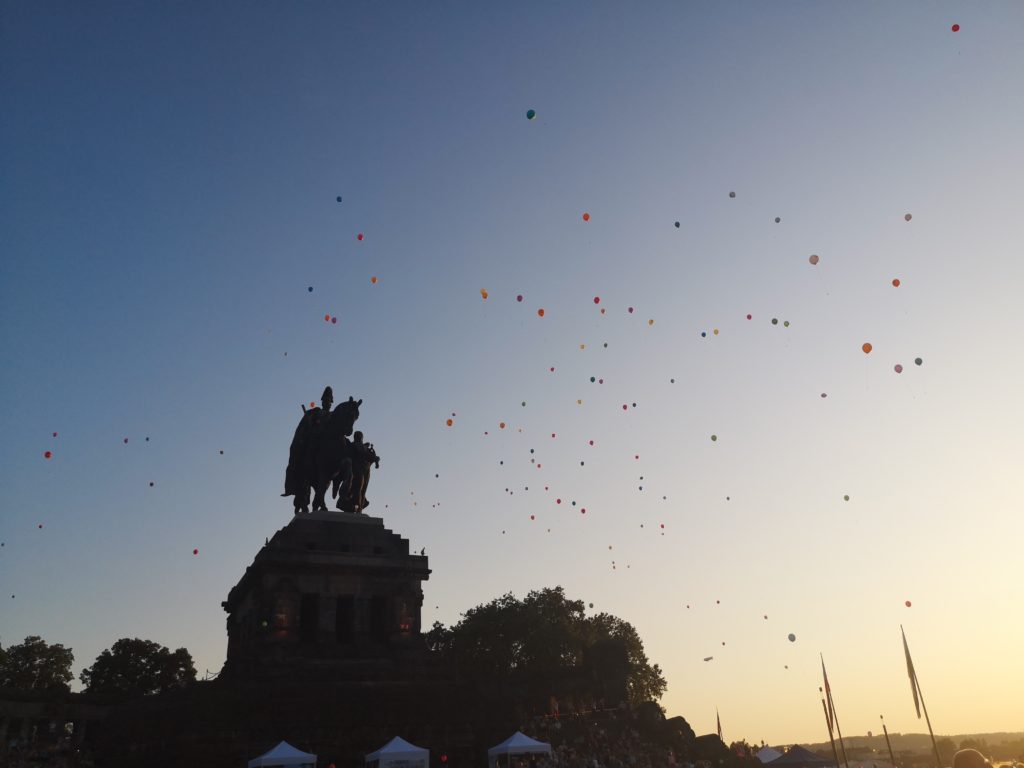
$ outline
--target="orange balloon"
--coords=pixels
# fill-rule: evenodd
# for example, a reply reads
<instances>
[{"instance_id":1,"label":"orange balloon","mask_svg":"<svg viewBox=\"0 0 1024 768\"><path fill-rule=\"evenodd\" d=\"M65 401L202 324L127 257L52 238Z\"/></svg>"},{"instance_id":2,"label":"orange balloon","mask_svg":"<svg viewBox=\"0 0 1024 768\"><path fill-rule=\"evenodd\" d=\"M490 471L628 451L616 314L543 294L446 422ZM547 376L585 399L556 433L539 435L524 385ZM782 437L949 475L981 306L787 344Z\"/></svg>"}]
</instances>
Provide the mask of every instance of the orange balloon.
<instances>
[{"instance_id":1,"label":"orange balloon","mask_svg":"<svg viewBox=\"0 0 1024 768\"><path fill-rule=\"evenodd\" d=\"M873 348L871 344L869 343L865 343L862 345L862 349L865 354L867 354L871 352Z\"/></svg>"},{"instance_id":2,"label":"orange balloon","mask_svg":"<svg viewBox=\"0 0 1024 768\"><path fill-rule=\"evenodd\" d=\"M486 300L488 297L488 292L486 289L482 288L480 290L480 294L482 298L482 299Z\"/></svg>"},{"instance_id":3,"label":"orange balloon","mask_svg":"<svg viewBox=\"0 0 1024 768\"><path fill-rule=\"evenodd\" d=\"M500 429L504 429L506 426L505 422L501 422L500 421L499 426Z\"/></svg>"},{"instance_id":4,"label":"orange balloon","mask_svg":"<svg viewBox=\"0 0 1024 768\"><path fill-rule=\"evenodd\" d=\"M537 310L537 313L539 317L544 317L546 311L542 308Z\"/></svg>"},{"instance_id":5,"label":"orange balloon","mask_svg":"<svg viewBox=\"0 0 1024 768\"><path fill-rule=\"evenodd\" d=\"M446 425L449 427L453 426L453 419L450 418L446 420Z\"/></svg>"},{"instance_id":6,"label":"orange balloon","mask_svg":"<svg viewBox=\"0 0 1024 768\"><path fill-rule=\"evenodd\" d=\"M372 284L376 284L378 282L378 278L376 276L372 276L371 278L371 282Z\"/></svg>"},{"instance_id":7,"label":"orange balloon","mask_svg":"<svg viewBox=\"0 0 1024 768\"><path fill-rule=\"evenodd\" d=\"M582 216L583 220L585 221L589 221L590 219L590 215L588 212L584 212Z\"/></svg>"},{"instance_id":8,"label":"orange balloon","mask_svg":"<svg viewBox=\"0 0 1024 768\"><path fill-rule=\"evenodd\" d=\"M892 285L895 287L899 287L901 283L900 279L896 278L892 280Z\"/></svg>"}]
</instances>

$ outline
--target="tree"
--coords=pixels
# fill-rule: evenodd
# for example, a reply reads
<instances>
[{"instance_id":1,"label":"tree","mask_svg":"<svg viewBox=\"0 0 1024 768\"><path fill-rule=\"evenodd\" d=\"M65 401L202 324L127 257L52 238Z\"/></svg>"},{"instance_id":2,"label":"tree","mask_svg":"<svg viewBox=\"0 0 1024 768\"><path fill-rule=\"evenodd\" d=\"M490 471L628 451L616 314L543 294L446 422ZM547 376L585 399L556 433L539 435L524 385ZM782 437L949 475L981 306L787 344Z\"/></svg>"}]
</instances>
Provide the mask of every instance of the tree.
<instances>
[{"instance_id":1,"label":"tree","mask_svg":"<svg viewBox=\"0 0 1024 768\"><path fill-rule=\"evenodd\" d=\"M148 640L122 638L98 656L93 666L82 671L80 678L87 692L127 697L148 695L186 686L196 680L196 673L191 656L186 649L180 648L173 652L167 648Z\"/></svg>"},{"instance_id":2,"label":"tree","mask_svg":"<svg viewBox=\"0 0 1024 768\"><path fill-rule=\"evenodd\" d=\"M567 599L561 587L530 592L521 602L510 593L467 611L460 622L448 629L437 622L427 635L428 647L447 656L456 664L459 672L489 686L517 686L534 702L546 702L549 695L576 695L593 700L603 699L613 706L625 699L635 704L660 698L666 687L660 668L649 663L638 633L628 622L606 613L587 618L583 601Z\"/></svg>"},{"instance_id":3,"label":"tree","mask_svg":"<svg viewBox=\"0 0 1024 768\"><path fill-rule=\"evenodd\" d=\"M72 678L71 668L74 658L72 650L60 644L49 645L38 636L27 636L22 644L11 646L0 653L0 687L6 687L22 690L69 690L68 683Z\"/></svg>"},{"instance_id":4,"label":"tree","mask_svg":"<svg viewBox=\"0 0 1024 768\"><path fill-rule=\"evenodd\" d=\"M936 740L936 747L943 765L951 765L953 756L957 750L956 744L951 738L943 737Z\"/></svg>"}]
</instances>

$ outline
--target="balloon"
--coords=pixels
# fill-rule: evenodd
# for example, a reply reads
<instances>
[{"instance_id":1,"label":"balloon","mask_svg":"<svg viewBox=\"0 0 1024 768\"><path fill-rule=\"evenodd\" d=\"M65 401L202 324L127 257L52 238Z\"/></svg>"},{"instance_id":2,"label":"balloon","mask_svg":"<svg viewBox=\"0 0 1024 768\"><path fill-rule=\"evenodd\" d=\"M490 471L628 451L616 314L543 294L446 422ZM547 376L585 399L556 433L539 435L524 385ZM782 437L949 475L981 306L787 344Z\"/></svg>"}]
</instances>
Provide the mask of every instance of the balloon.
<instances>
[{"instance_id":1,"label":"balloon","mask_svg":"<svg viewBox=\"0 0 1024 768\"><path fill-rule=\"evenodd\" d=\"M378 278L376 276L372 276L371 279L371 284L375 284L378 282Z\"/></svg>"},{"instance_id":2,"label":"balloon","mask_svg":"<svg viewBox=\"0 0 1024 768\"><path fill-rule=\"evenodd\" d=\"M329 314L325 314L324 318L325 322L329 322L330 320L330 316Z\"/></svg>"},{"instance_id":3,"label":"balloon","mask_svg":"<svg viewBox=\"0 0 1024 768\"><path fill-rule=\"evenodd\" d=\"M712 441L717 441L717 435L714 434L710 436Z\"/></svg>"},{"instance_id":4,"label":"balloon","mask_svg":"<svg viewBox=\"0 0 1024 768\"><path fill-rule=\"evenodd\" d=\"M783 323L784 327L789 327L790 325L790 321L786 320Z\"/></svg>"},{"instance_id":5,"label":"balloon","mask_svg":"<svg viewBox=\"0 0 1024 768\"><path fill-rule=\"evenodd\" d=\"M773 325L777 325L778 323L778 319L776 318L772 318L771 322Z\"/></svg>"},{"instance_id":6,"label":"balloon","mask_svg":"<svg viewBox=\"0 0 1024 768\"><path fill-rule=\"evenodd\" d=\"M482 288L480 290L480 294L483 300L486 300L488 297L488 292L486 289Z\"/></svg>"},{"instance_id":7,"label":"balloon","mask_svg":"<svg viewBox=\"0 0 1024 768\"><path fill-rule=\"evenodd\" d=\"M673 223L676 229L680 228L681 225L679 221L677 221Z\"/></svg>"},{"instance_id":8,"label":"balloon","mask_svg":"<svg viewBox=\"0 0 1024 768\"><path fill-rule=\"evenodd\" d=\"M775 217L774 222L778 224L779 223L781 222L781 218L779 217Z\"/></svg>"},{"instance_id":9,"label":"balloon","mask_svg":"<svg viewBox=\"0 0 1024 768\"><path fill-rule=\"evenodd\" d=\"M736 195L735 191L730 191L729 193L729 197L731 198L735 198L736 196Z\"/></svg>"},{"instance_id":10,"label":"balloon","mask_svg":"<svg viewBox=\"0 0 1024 768\"><path fill-rule=\"evenodd\" d=\"M57 432L53 432L52 435L54 438L58 437L58 433Z\"/></svg>"},{"instance_id":11,"label":"balloon","mask_svg":"<svg viewBox=\"0 0 1024 768\"><path fill-rule=\"evenodd\" d=\"M518 294L516 298L517 302L522 302L524 298L522 294Z\"/></svg>"},{"instance_id":12,"label":"balloon","mask_svg":"<svg viewBox=\"0 0 1024 768\"><path fill-rule=\"evenodd\" d=\"M844 495L843 499L848 502L850 500L850 496L848 495Z\"/></svg>"},{"instance_id":13,"label":"balloon","mask_svg":"<svg viewBox=\"0 0 1024 768\"><path fill-rule=\"evenodd\" d=\"M531 521L535 520L535 515L530 514L530 519Z\"/></svg>"},{"instance_id":14,"label":"balloon","mask_svg":"<svg viewBox=\"0 0 1024 768\"><path fill-rule=\"evenodd\" d=\"M922 366L923 362L922 358L918 357L914 361L917 366Z\"/></svg>"},{"instance_id":15,"label":"balloon","mask_svg":"<svg viewBox=\"0 0 1024 768\"><path fill-rule=\"evenodd\" d=\"M870 343L865 342L862 346L862 350L865 354L869 354L872 350L873 348L871 343Z\"/></svg>"},{"instance_id":16,"label":"balloon","mask_svg":"<svg viewBox=\"0 0 1024 768\"><path fill-rule=\"evenodd\" d=\"M791 633L787 636L790 642L795 642L796 638L795 634Z\"/></svg>"},{"instance_id":17,"label":"balloon","mask_svg":"<svg viewBox=\"0 0 1024 768\"><path fill-rule=\"evenodd\" d=\"M537 313L539 317L544 317L545 313L545 309L541 308L537 310Z\"/></svg>"},{"instance_id":18,"label":"balloon","mask_svg":"<svg viewBox=\"0 0 1024 768\"><path fill-rule=\"evenodd\" d=\"M193 550L193 556L198 555L199 551L197 548Z\"/></svg>"},{"instance_id":19,"label":"balloon","mask_svg":"<svg viewBox=\"0 0 1024 768\"><path fill-rule=\"evenodd\" d=\"M895 364L894 369L897 374L902 373L904 367L900 364Z\"/></svg>"},{"instance_id":20,"label":"balloon","mask_svg":"<svg viewBox=\"0 0 1024 768\"><path fill-rule=\"evenodd\" d=\"M895 287L899 287L901 283L900 279L895 277L892 281L892 285Z\"/></svg>"},{"instance_id":21,"label":"balloon","mask_svg":"<svg viewBox=\"0 0 1024 768\"><path fill-rule=\"evenodd\" d=\"M951 27L951 31L955 33L959 31L960 29L960 25L958 24L953 24Z\"/></svg>"},{"instance_id":22,"label":"balloon","mask_svg":"<svg viewBox=\"0 0 1024 768\"><path fill-rule=\"evenodd\" d=\"M123 440L123 443L126 444L128 443L128 439L126 436Z\"/></svg>"},{"instance_id":23,"label":"balloon","mask_svg":"<svg viewBox=\"0 0 1024 768\"><path fill-rule=\"evenodd\" d=\"M454 420L450 418L446 420L446 425L449 427L453 426L454 421L452 421Z\"/></svg>"},{"instance_id":24,"label":"balloon","mask_svg":"<svg viewBox=\"0 0 1024 768\"><path fill-rule=\"evenodd\" d=\"M913 605L912 604L910 600L906 600L905 602L905 606L909 608Z\"/></svg>"},{"instance_id":25,"label":"balloon","mask_svg":"<svg viewBox=\"0 0 1024 768\"><path fill-rule=\"evenodd\" d=\"M528 120L533 120L536 116L536 111L533 109L528 109L526 113L526 116Z\"/></svg>"},{"instance_id":26,"label":"balloon","mask_svg":"<svg viewBox=\"0 0 1024 768\"><path fill-rule=\"evenodd\" d=\"M828 393L822 392L820 396L822 399L827 398L827 394Z\"/></svg>"},{"instance_id":27,"label":"balloon","mask_svg":"<svg viewBox=\"0 0 1024 768\"><path fill-rule=\"evenodd\" d=\"M307 290L311 293L313 292L313 286L308 286Z\"/></svg>"},{"instance_id":28,"label":"balloon","mask_svg":"<svg viewBox=\"0 0 1024 768\"><path fill-rule=\"evenodd\" d=\"M718 334L719 336L719 329L715 328L714 330L713 328L713 334L717 336Z\"/></svg>"},{"instance_id":29,"label":"balloon","mask_svg":"<svg viewBox=\"0 0 1024 768\"><path fill-rule=\"evenodd\" d=\"M809 261L811 265L817 265L819 262L819 256L815 254L809 257Z\"/></svg>"},{"instance_id":30,"label":"balloon","mask_svg":"<svg viewBox=\"0 0 1024 768\"><path fill-rule=\"evenodd\" d=\"M42 529L44 527L41 523L37 525L38 529Z\"/></svg>"},{"instance_id":31,"label":"balloon","mask_svg":"<svg viewBox=\"0 0 1024 768\"><path fill-rule=\"evenodd\" d=\"M649 326L653 326L654 322L654 320L650 318L648 322Z\"/></svg>"},{"instance_id":32,"label":"balloon","mask_svg":"<svg viewBox=\"0 0 1024 768\"><path fill-rule=\"evenodd\" d=\"M337 318L336 316L332 316L331 319L331 323L333 324L337 324Z\"/></svg>"},{"instance_id":33,"label":"balloon","mask_svg":"<svg viewBox=\"0 0 1024 768\"><path fill-rule=\"evenodd\" d=\"M705 339L707 334L706 331L702 331L701 333L701 337Z\"/></svg>"},{"instance_id":34,"label":"balloon","mask_svg":"<svg viewBox=\"0 0 1024 768\"><path fill-rule=\"evenodd\" d=\"M910 213L906 213L904 217L904 220L908 222L912 220L912 214Z\"/></svg>"},{"instance_id":35,"label":"balloon","mask_svg":"<svg viewBox=\"0 0 1024 768\"><path fill-rule=\"evenodd\" d=\"M583 221L588 222L590 219L590 215L588 212L584 212L582 216Z\"/></svg>"},{"instance_id":36,"label":"balloon","mask_svg":"<svg viewBox=\"0 0 1024 768\"><path fill-rule=\"evenodd\" d=\"M505 422L501 422L500 421L499 426L500 429L504 429L506 426Z\"/></svg>"},{"instance_id":37,"label":"balloon","mask_svg":"<svg viewBox=\"0 0 1024 768\"><path fill-rule=\"evenodd\" d=\"M359 241L363 241L364 237L363 233L359 233L357 236L357 240Z\"/></svg>"},{"instance_id":38,"label":"balloon","mask_svg":"<svg viewBox=\"0 0 1024 768\"><path fill-rule=\"evenodd\" d=\"M595 305L600 303L600 298L599 296L595 296L593 299L593 302Z\"/></svg>"},{"instance_id":39,"label":"balloon","mask_svg":"<svg viewBox=\"0 0 1024 768\"><path fill-rule=\"evenodd\" d=\"M154 487L155 483L151 481L150 483L149 481L149 487Z\"/></svg>"},{"instance_id":40,"label":"balloon","mask_svg":"<svg viewBox=\"0 0 1024 768\"><path fill-rule=\"evenodd\" d=\"M341 197L340 195L336 197L336 201L339 203L343 202L342 201L342 195Z\"/></svg>"},{"instance_id":41,"label":"balloon","mask_svg":"<svg viewBox=\"0 0 1024 768\"><path fill-rule=\"evenodd\" d=\"M45 459L49 459L53 456L52 452L48 450L44 452L44 457Z\"/></svg>"},{"instance_id":42,"label":"balloon","mask_svg":"<svg viewBox=\"0 0 1024 768\"><path fill-rule=\"evenodd\" d=\"M751 320L752 320L752 315L748 313L746 316L746 319Z\"/></svg>"}]
</instances>

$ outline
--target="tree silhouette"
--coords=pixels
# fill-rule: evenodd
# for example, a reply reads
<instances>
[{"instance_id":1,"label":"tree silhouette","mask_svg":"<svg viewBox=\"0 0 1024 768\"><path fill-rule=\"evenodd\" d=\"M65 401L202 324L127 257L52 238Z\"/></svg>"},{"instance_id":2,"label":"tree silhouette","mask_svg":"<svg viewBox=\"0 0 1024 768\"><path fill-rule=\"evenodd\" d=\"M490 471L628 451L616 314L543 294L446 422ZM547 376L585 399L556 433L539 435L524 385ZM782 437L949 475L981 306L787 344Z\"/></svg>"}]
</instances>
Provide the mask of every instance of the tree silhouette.
<instances>
[{"instance_id":1,"label":"tree silhouette","mask_svg":"<svg viewBox=\"0 0 1024 768\"><path fill-rule=\"evenodd\" d=\"M560 697L568 695L595 702L602 700L610 707L625 701L635 704L660 698L666 687L660 668L648 662L639 634L628 622L604 612L588 618L583 601L567 599L561 586L530 592L521 602L510 593L466 611L461 621L449 628L437 622L425 637L429 648L451 659L460 675L472 678L485 685L519 688L530 700L547 703L549 695Z\"/></svg>"},{"instance_id":2,"label":"tree silhouette","mask_svg":"<svg viewBox=\"0 0 1024 768\"><path fill-rule=\"evenodd\" d=\"M22 690L68 690L68 684L72 677L71 668L74 658L72 650L60 644L49 645L38 636L27 636L22 644L11 646L5 650L0 648L0 686Z\"/></svg>"},{"instance_id":3,"label":"tree silhouette","mask_svg":"<svg viewBox=\"0 0 1024 768\"><path fill-rule=\"evenodd\" d=\"M148 640L122 638L98 656L92 667L83 670L80 677L88 692L127 698L148 695L186 686L196 680L196 673L191 656L186 649L180 648L173 652L167 648Z\"/></svg>"}]
</instances>

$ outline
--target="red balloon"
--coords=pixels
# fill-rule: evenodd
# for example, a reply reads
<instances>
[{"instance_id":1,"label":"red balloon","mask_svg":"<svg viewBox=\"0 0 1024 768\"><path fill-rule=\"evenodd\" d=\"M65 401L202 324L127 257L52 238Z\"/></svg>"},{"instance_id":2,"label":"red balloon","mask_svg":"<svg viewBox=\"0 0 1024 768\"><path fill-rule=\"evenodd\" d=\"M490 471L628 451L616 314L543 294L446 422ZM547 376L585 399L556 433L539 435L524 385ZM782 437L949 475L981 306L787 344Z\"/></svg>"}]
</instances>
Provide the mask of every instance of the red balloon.
<instances>
[{"instance_id":1,"label":"red balloon","mask_svg":"<svg viewBox=\"0 0 1024 768\"><path fill-rule=\"evenodd\" d=\"M594 304L599 304L600 302L600 298L599 296L595 296L593 300Z\"/></svg>"},{"instance_id":2,"label":"red balloon","mask_svg":"<svg viewBox=\"0 0 1024 768\"><path fill-rule=\"evenodd\" d=\"M364 237L363 233L359 233L357 236L357 240L360 241L361 241L365 238Z\"/></svg>"},{"instance_id":3,"label":"red balloon","mask_svg":"<svg viewBox=\"0 0 1024 768\"><path fill-rule=\"evenodd\" d=\"M193 556L198 555L199 551L197 548L193 550Z\"/></svg>"},{"instance_id":4,"label":"red balloon","mask_svg":"<svg viewBox=\"0 0 1024 768\"><path fill-rule=\"evenodd\" d=\"M910 600L906 600L905 602L905 606L909 608L912 604Z\"/></svg>"},{"instance_id":5,"label":"red balloon","mask_svg":"<svg viewBox=\"0 0 1024 768\"><path fill-rule=\"evenodd\" d=\"M51 451L45 451L44 454L44 459L48 459L52 458L52 454L53 455Z\"/></svg>"},{"instance_id":6,"label":"red balloon","mask_svg":"<svg viewBox=\"0 0 1024 768\"><path fill-rule=\"evenodd\" d=\"M961 29L959 24L953 24L951 27L951 31L953 32L957 32Z\"/></svg>"}]
</instances>

